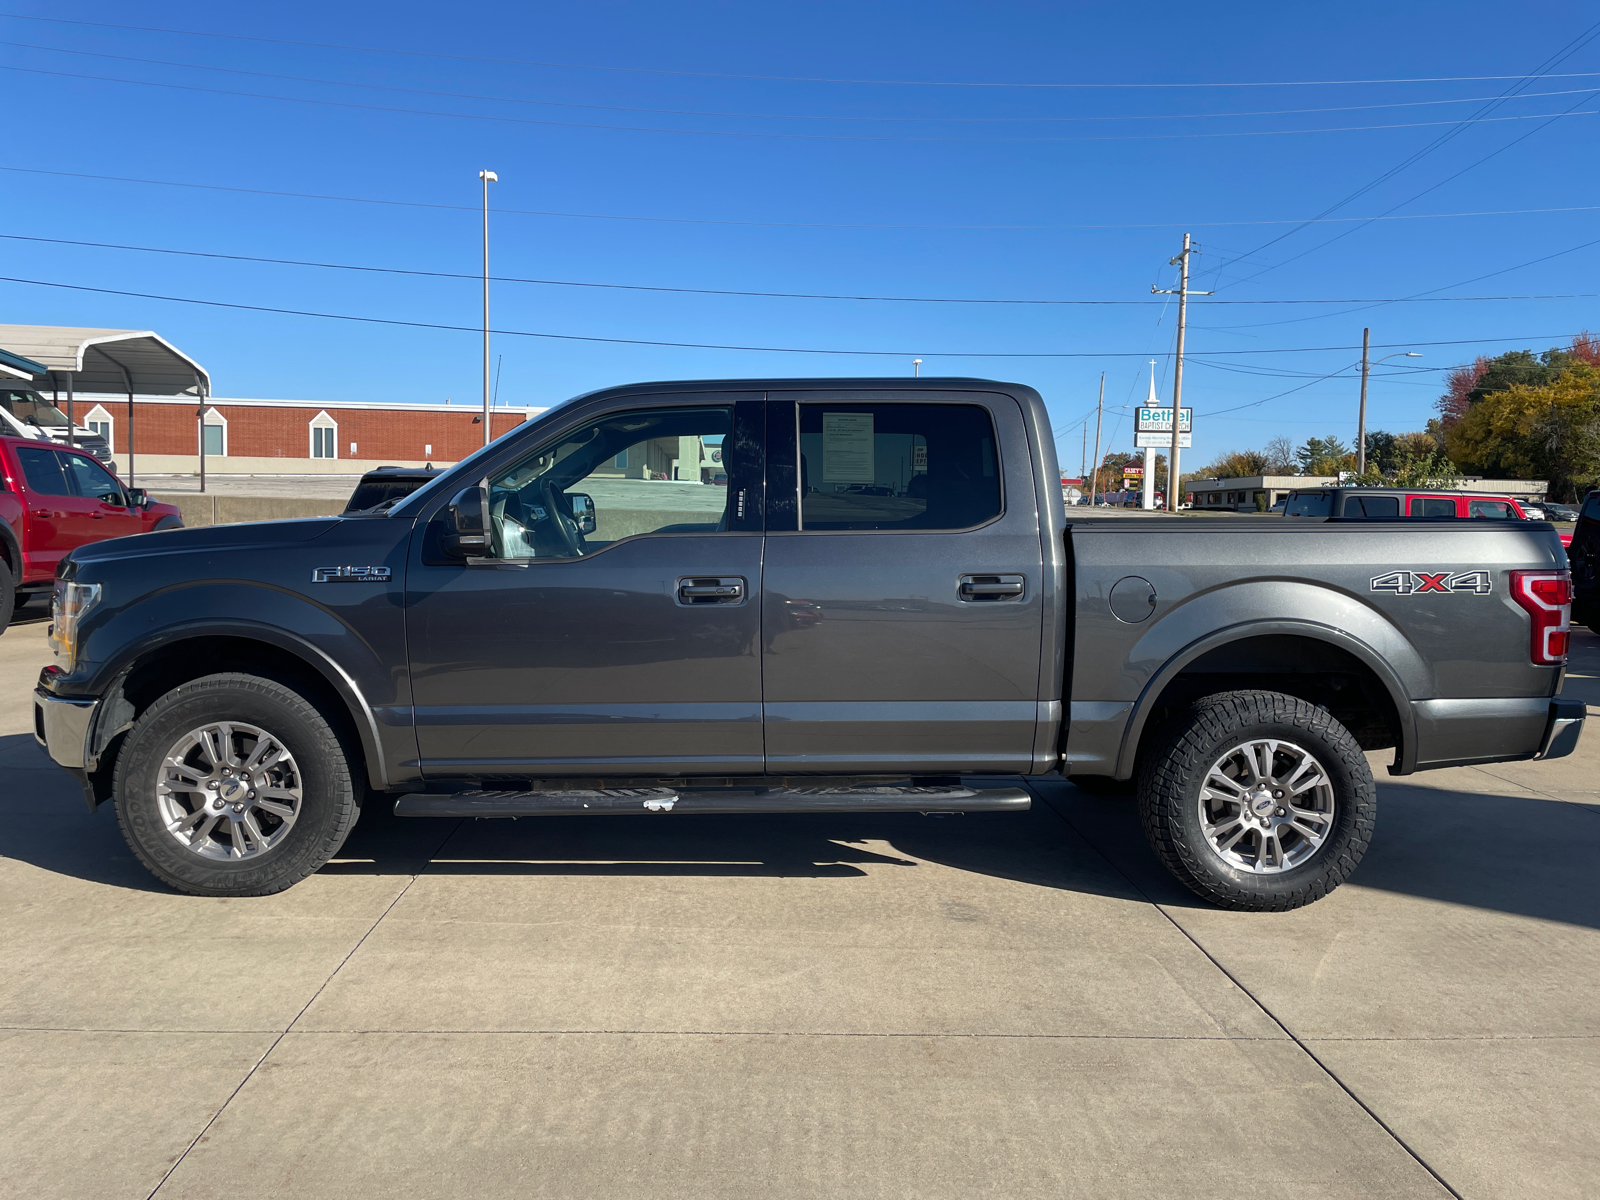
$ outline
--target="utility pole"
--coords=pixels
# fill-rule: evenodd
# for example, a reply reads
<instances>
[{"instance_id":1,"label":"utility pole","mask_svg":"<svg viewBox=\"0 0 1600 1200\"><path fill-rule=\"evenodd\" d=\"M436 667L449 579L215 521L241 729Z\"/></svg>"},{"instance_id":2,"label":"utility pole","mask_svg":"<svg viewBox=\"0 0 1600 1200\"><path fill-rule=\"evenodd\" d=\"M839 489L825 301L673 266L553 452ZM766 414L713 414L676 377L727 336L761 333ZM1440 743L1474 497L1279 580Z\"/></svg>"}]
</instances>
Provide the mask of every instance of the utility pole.
<instances>
[{"instance_id":1,"label":"utility pole","mask_svg":"<svg viewBox=\"0 0 1600 1200\"><path fill-rule=\"evenodd\" d=\"M1141 490L1141 509L1146 511L1154 509L1154 492L1157 455L1154 451L1154 447L1147 445L1143 451L1143 461L1144 473ZM1153 409L1159 404L1155 390L1156 360L1150 360L1151 373L1146 407Z\"/></svg>"},{"instance_id":2,"label":"utility pole","mask_svg":"<svg viewBox=\"0 0 1600 1200\"><path fill-rule=\"evenodd\" d=\"M1167 492L1167 507L1169 511L1177 511L1181 493L1179 459L1181 395L1186 324L1186 303L1189 295L1212 295L1211 291L1191 293L1189 289L1189 254L1201 252L1191 243L1191 235L1185 233L1181 254L1169 260L1169 265L1180 266L1180 285L1178 289L1158 289L1152 286L1152 294L1176 294L1179 298L1172 416L1171 447L1169 457L1169 482Z\"/></svg>"},{"instance_id":3,"label":"utility pole","mask_svg":"<svg viewBox=\"0 0 1600 1200\"><path fill-rule=\"evenodd\" d=\"M1356 466L1358 476L1364 474L1366 463L1366 451L1365 447L1367 395L1369 364L1370 328L1364 328L1361 367L1361 374L1358 425L1358 440L1356 450L1357 461Z\"/></svg>"},{"instance_id":4,"label":"utility pole","mask_svg":"<svg viewBox=\"0 0 1600 1200\"><path fill-rule=\"evenodd\" d=\"M1087 456L1087 421L1085 420L1082 431L1082 443L1080 465L1080 490L1088 478Z\"/></svg>"},{"instance_id":5,"label":"utility pole","mask_svg":"<svg viewBox=\"0 0 1600 1200\"><path fill-rule=\"evenodd\" d=\"M479 177L482 182L483 206L482 212L483 248L483 421L484 445L488 445L492 439L491 426L490 318L489 261L488 184L499 180L494 171L480 170Z\"/></svg>"},{"instance_id":6,"label":"utility pole","mask_svg":"<svg viewBox=\"0 0 1600 1200\"><path fill-rule=\"evenodd\" d=\"M1105 375L1102 371L1099 390L1099 399L1097 411L1096 432L1095 466L1093 470L1089 501L1091 508L1095 503L1095 496L1098 491L1098 480L1101 464L1101 428L1103 416L1103 407Z\"/></svg>"}]
</instances>

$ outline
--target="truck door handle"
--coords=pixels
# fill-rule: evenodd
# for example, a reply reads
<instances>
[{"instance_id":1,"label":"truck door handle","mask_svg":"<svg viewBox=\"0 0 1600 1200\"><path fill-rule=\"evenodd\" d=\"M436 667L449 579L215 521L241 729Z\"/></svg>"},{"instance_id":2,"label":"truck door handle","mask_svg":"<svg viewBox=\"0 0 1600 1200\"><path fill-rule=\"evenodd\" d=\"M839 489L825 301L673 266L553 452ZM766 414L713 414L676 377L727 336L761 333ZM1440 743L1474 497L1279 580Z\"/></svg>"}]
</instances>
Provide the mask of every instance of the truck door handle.
<instances>
[{"instance_id":1,"label":"truck door handle","mask_svg":"<svg viewBox=\"0 0 1600 1200\"><path fill-rule=\"evenodd\" d=\"M39 509L34 511L33 515L42 518L48 518L52 515L49 509Z\"/></svg>"},{"instance_id":2,"label":"truck door handle","mask_svg":"<svg viewBox=\"0 0 1600 1200\"><path fill-rule=\"evenodd\" d=\"M678 579L676 588L677 603L684 606L698 606L710 604L735 605L744 603L746 591L745 579L738 577L687 577Z\"/></svg>"},{"instance_id":3,"label":"truck door handle","mask_svg":"<svg viewBox=\"0 0 1600 1200\"><path fill-rule=\"evenodd\" d=\"M1021 599L1025 590L1025 579L1022 575L1000 574L967 574L960 577L960 599L964 602L995 602Z\"/></svg>"},{"instance_id":4,"label":"truck door handle","mask_svg":"<svg viewBox=\"0 0 1600 1200\"><path fill-rule=\"evenodd\" d=\"M105 513L101 512L95 512L90 514L93 519L103 519Z\"/></svg>"}]
</instances>

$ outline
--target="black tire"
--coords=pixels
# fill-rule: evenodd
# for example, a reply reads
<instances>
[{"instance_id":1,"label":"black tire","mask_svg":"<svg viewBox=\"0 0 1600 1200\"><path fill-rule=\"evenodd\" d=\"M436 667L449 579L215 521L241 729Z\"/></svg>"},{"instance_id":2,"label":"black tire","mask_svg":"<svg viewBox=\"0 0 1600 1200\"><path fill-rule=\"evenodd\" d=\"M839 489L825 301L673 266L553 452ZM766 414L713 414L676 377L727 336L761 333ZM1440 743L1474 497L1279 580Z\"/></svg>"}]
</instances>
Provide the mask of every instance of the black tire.
<instances>
[{"instance_id":1,"label":"black tire","mask_svg":"<svg viewBox=\"0 0 1600 1200\"><path fill-rule=\"evenodd\" d=\"M1347 730L1322 709L1293 696L1265 691L1236 691L1203 698L1169 727L1141 767L1139 791L1140 816L1148 839L1169 870L1192 891L1219 907L1258 912L1292 910L1329 894L1355 870L1372 838L1376 815L1376 785L1359 745ZM1313 757L1322 768L1333 813L1328 821L1308 823L1323 832L1320 846L1283 822L1284 808L1274 808L1259 820L1272 822L1281 835L1271 843L1246 820L1229 826L1230 817L1215 820L1226 830L1249 827L1237 857L1252 857L1274 871L1268 874L1229 861L1207 838L1201 817L1201 791L1211 769L1230 750L1253 739L1278 739ZM1296 848L1311 850L1303 860L1284 867ZM1258 797L1283 794L1269 788Z\"/></svg>"},{"instance_id":2,"label":"black tire","mask_svg":"<svg viewBox=\"0 0 1600 1200\"><path fill-rule=\"evenodd\" d=\"M1105 775L1080 775L1074 774L1069 776L1069 782L1085 791L1095 795L1115 797L1130 797L1136 794L1138 786L1137 779L1120 780Z\"/></svg>"},{"instance_id":3,"label":"black tire","mask_svg":"<svg viewBox=\"0 0 1600 1200\"><path fill-rule=\"evenodd\" d=\"M188 682L162 696L135 722L118 757L114 775L115 808L124 837L138 858L162 881L180 891L203 896L262 896L282 891L319 869L339 850L359 814L359 793L351 772L349 754L323 713L282 683L248 674L217 674ZM168 831L158 790L164 756L189 732L221 720L254 726L276 738L293 758L300 794L298 814L278 841L240 860L209 858L191 849ZM269 825L275 818L265 811L257 814L260 825ZM241 836L219 834L215 844Z\"/></svg>"},{"instance_id":4,"label":"black tire","mask_svg":"<svg viewBox=\"0 0 1600 1200\"><path fill-rule=\"evenodd\" d=\"M168 515L161 518L153 528L152 532L184 528L184 524L180 517L172 515Z\"/></svg>"},{"instance_id":5,"label":"black tire","mask_svg":"<svg viewBox=\"0 0 1600 1200\"><path fill-rule=\"evenodd\" d=\"M0 634L8 627L15 608L16 592L15 593L16 580L6 560L0 557Z\"/></svg>"},{"instance_id":6,"label":"black tire","mask_svg":"<svg viewBox=\"0 0 1600 1200\"><path fill-rule=\"evenodd\" d=\"M1597 631L1597 620L1600 620L1600 603L1590 599L1583 599L1573 601L1571 612L1571 623L1582 625L1593 631Z\"/></svg>"}]
</instances>

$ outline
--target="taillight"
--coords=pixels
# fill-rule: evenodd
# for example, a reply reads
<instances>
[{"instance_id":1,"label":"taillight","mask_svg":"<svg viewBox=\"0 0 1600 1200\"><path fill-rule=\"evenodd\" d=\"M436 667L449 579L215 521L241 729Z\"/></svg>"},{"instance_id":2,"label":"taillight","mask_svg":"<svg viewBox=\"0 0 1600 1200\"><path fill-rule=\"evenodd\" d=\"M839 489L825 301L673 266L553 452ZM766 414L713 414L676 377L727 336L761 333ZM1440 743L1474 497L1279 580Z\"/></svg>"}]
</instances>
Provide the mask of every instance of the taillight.
<instances>
[{"instance_id":1,"label":"taillight","mask_svg":"<svg viewBox=\"0 0 1600 1200\"><path fill-rule=\"evenodd\" d=\"M1559 666L1567 662L1572 592L1570 574L1567 570L1555 571L1511 571L1511 593L1514 600L1529 613L1531 618L1530 659L1534 664Z\"/></svg>"}]
</instances>

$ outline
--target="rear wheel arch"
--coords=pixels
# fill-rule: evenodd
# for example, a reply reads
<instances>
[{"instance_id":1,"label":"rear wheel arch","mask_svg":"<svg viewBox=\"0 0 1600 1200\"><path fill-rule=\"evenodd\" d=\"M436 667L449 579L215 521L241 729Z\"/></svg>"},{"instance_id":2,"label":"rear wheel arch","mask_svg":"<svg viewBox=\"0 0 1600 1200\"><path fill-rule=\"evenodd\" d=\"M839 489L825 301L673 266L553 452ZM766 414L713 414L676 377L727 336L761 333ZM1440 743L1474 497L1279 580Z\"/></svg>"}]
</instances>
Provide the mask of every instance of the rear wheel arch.
<instances>
[{"instance_id":1,"label":"rear wheel arch","mask_svg":"<svg viewBox=\"0 0 1600 1200\"><path fill-rule=\"evenodd\" d=\"M1410 774L1414 766L1416 749L1414 722L1407 692L1396 671L1373 647L1343 631L1315 623L1296 621L1257 622L1217 632L1190 644L1171 657L1151 679L1133 708L1119 754L1116 778L1127 779L1136 775L1140 756L1157 740L1164 718L1203 697L1248 687L1288 693L1350 716L1365 715L1370 727L1362 731L1360 720L1347 721L1367 749L1395 747L1393 774ZM1341 705L1329 684L1336 681L1361 688L1361 695ZM1388 740L1381 739L1378 730L1387 730Z\"/></svg>"},{"instance_id":2,"label":"rear wheel arch","mask_svg":"<svg viewBox=\"0 0 1600 1200\"><path fill-rule=\"evenodd\" d=\"M381 790L387 786L380 743L370 707L356 682L317 648L279 630L202 626L134 649L106 687L90 735L90 756L97 761L91 773L99 803L110 797L110 785L121 740L142 713L169 691L192 680L223 672L253 675L285 684L316 706L347 744L351 755L361 757L370 787Z\"/></svg>"}]
</instances>

